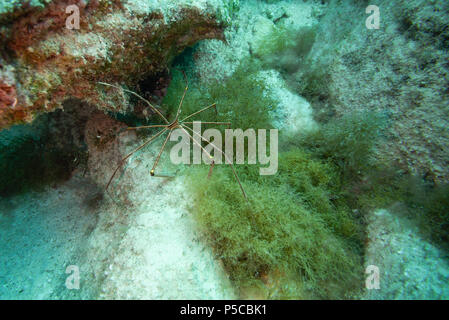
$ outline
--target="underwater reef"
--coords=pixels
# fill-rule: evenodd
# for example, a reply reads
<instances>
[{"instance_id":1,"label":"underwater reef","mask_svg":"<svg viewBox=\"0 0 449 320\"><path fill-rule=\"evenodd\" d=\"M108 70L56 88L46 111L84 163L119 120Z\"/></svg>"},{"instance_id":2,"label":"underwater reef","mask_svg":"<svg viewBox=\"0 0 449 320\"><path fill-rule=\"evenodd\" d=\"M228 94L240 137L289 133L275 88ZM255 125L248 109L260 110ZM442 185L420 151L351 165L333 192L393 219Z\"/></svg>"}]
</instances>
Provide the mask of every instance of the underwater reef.
<instances>
[{"instance_id":1,"label":"underwater reef","mask_svg":"<svg viewBox=\"0 0 449 320\"><path fill-rule=\"evenodd\" d=\"M367 29L367 1L344 0L314 1L275 0L47 0L15 1L0 0L0 254L0 299L449 299L449 148L448 38L449 4L445 0L379 1L380 29ZM208 164L174 164L169 151L176 142L162 139L148 141L163 126L176 118L182 100L182 118L216 104L190 120L200 120L224 136L227 127L214 125L221 122L242 130L279 129L275 175L259 175L260 164L215 164L212 171ZM368 265L380 268L380 290L367 287ZM73 267L80 269L80 288L70 289L66 280ZM68 28L67 18L78 11L79 26ZM153 177L155 164L160 177ZM139 125L154 127L135 130Z\"/></svg>"},{"instance_id":2,"label":"underwater reef","mask_svg":"<svg viewBox=\"0 0 449 320\"><path fill-rule=\"evenodd\" d=\"M78 98L95 105L97 109L127 112L128 106L116 102L120 97L104 96L97 87L96 81L119 82L133 87L146 77L162 76L174 57L186 48L203 39L214 38L221 38L226 16L223 8L211 7L206 11L194 6L178 4L174 6L168 3L162 6L151 4L144 6L138 1L128 1L122 5L121 1L83 1L50 1L47 5L17 13L15 18L1 27L2 45L7 49L2 51L0 81L1 88L0 127L4 128L17 123L30 122L36 115L62 107L62 102L69 97ZM70 5L76 5L79 10L80 18L79 32L65 28L68 15L65 8ZM3 16L11 14L7 11Z\"/></svg>"}]
</instances>

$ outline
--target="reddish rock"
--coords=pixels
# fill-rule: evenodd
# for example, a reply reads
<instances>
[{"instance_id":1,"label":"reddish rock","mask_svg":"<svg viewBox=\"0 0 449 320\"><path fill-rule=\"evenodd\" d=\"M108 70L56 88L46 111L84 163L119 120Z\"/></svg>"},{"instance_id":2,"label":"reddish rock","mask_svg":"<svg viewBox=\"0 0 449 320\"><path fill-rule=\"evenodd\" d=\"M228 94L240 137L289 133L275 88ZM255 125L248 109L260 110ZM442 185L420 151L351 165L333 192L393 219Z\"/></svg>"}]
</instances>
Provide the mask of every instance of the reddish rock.
<instances>
[{"instance_id":1,"label":"reddish rock","mask_svg":"<svg viewBox=\"0 0 449 320\"><path fill-rule=\"evenodd\" d=\"M0 68L0 79L9 79L3 82L0 118L0 130L16 123L29 122L39 113L52 111L62 107L62 102L69 98L77 98L87 102L101 110L128 112L132 110L125 95L117 90L113 90L97 85L98 80L132 88L144 79L164 72L170 65L175 56L199 40L214 38L222 39L224 24L213 7L203 9L180 0L177 7L167 3L155 9L142 9L136 1L89 1L88 5L84 0L55 0L44 8L24 11L9 25L0 30L4 36L2 41L8 49L0 54L0 63L5 64L5 68ZM67 30L65 23L70 14L66 14L65 7L75 4L80 8L80 29ZM164 91L159 88L155 95L159 95Z\"/></svg>"}]
</instances>

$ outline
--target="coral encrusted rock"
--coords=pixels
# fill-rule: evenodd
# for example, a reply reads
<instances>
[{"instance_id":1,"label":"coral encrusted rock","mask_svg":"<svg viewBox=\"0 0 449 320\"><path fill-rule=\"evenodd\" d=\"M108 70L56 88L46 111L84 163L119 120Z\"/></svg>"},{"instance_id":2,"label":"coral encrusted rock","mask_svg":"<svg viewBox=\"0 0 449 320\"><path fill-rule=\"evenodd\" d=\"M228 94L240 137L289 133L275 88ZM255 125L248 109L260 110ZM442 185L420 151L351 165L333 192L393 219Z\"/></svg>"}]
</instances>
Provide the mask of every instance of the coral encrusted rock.
<instances>
[{"instance_id":1,"label":"coral encrusted rock","mask_svg":"<svg viewBox=\"0 0 449 320\"><path fill-rule=\"evenodd\" d=\"M228 7L223 1L211 0L186 0L168 1L146 0L99 0L9 1L0 0L0 130L17 123L30 122L40 113L52 111L62 107L62 102L69 98L76 98L88 102L101 110L126 112L132 111L126 99L120 91L106 88L97 84L101 81L132 88L145 79L156 76L166 71L173 59L186 48L203 39L223 39L223 29L229 21ZM76 16L79 12L79 28L77 28Z\"/></svg>"}]
</instances>

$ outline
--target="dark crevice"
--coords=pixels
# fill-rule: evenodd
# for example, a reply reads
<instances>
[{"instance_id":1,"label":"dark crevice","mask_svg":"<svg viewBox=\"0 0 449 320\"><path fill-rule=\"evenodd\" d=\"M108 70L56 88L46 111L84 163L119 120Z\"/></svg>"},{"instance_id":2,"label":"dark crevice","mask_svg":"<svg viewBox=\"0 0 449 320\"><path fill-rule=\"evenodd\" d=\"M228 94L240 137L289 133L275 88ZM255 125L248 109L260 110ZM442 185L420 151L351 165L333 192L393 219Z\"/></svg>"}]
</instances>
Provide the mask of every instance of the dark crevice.
<instances>
[{"instance_id":1,"label":"dark crevice","mask_svg":"<svg viewBox=\"0 0 449 320\"><path fill-rule=\"evenodd\" d=\"M7 196L32 190L40 190L46 186L51 186L70 178L74 169L85 166L87 162L87 148L84 142L84 127L92 109L88 109L84 104L81 108L79 101L73 100L64 103L64 110L58 110L52 113L41 115L30 124L17 125L0 132L0 196Z\"/></svg>"}]
</instances>

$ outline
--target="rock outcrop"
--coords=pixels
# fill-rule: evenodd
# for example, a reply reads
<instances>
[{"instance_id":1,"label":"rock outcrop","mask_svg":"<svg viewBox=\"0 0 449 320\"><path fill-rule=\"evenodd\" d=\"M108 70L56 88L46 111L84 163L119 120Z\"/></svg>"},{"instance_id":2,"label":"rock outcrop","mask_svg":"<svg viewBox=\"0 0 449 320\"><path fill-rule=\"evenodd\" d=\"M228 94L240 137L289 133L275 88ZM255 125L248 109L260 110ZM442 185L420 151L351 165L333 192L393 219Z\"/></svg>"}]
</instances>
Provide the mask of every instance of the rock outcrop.
<instances>
[{"instance_id":1,"label":"rock outcrop","mask_svg":"<svg viewBox=\"0 0 449 320\"><path fill-rule=\"evenodd\" d=\"M0 52L0 130L14 124L32 121L35 116L44 112L49 112L62 107L62 102L69 98L77 98L93 105L102 110L127 112L132 110L122 93L99 86L96 82L101 81L136 88L141 81L148 78L159 79L158 75L166 74L167 68L176 55L199 40L212 38L223 39L223 28L229 20L228 8L222 1L208 0L186 1L100 0L56 0L50 1L11 3L7 7L1 0L0 21L0 44L2 48ZM77 25L76 15L79 11L79 29Z\"/></svg>"},{"instance_id":2,"label":"rock outcrop","mask_svg":"<svg viewBox=\"0 0 449 320\"><path fill-rule=\"evenodd\" d=\"M322 89L319 93L327 97L323 100L328 104L322 110L339 115L359 110L364 111L374 111L384 114L389 126L384 130L385 142L379 149L379 155L389 164L395 163L404 171L417 175L431 182L444 183L449 180L449 163L448 159L449 137L448 125L449 81L448 53L449 35L447 24L449 13L449 3L443 0L431 1L415 0L417 1L378 1L377 5L380 10L380 29L366 29L365 22L369 15L365 13L366 5L357 1L351 2L330 1L319 24L319 33L311 53L314 58L314 65L318 71L326 70L322 75L318 72L312 74L315 78L319 75Z\"/></svg>"}]
</instances>

